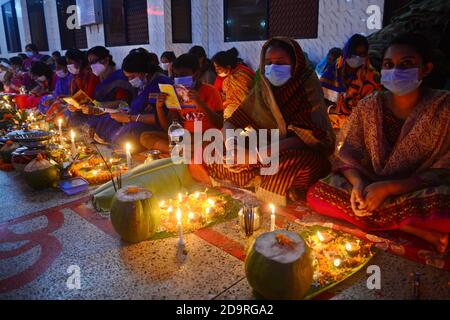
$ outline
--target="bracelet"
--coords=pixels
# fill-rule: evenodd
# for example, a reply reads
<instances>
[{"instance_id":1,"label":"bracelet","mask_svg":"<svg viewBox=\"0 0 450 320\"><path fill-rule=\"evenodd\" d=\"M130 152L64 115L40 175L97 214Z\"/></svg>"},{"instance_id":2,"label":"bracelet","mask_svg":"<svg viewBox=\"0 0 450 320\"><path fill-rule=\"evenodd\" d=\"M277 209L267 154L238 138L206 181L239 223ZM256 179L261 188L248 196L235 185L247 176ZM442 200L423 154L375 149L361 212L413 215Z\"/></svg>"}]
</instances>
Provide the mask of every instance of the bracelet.
<instances>
[{"instance_id":1,"label":"bracelet","mask_svg":"<svg viewBox=\"0 0 450 320\"><path fill-rule=\"evenodd\" d=\"M136 119L135 122L138 122L141 116L141 114L139 114Z\"/></svg>"}]
</instances>

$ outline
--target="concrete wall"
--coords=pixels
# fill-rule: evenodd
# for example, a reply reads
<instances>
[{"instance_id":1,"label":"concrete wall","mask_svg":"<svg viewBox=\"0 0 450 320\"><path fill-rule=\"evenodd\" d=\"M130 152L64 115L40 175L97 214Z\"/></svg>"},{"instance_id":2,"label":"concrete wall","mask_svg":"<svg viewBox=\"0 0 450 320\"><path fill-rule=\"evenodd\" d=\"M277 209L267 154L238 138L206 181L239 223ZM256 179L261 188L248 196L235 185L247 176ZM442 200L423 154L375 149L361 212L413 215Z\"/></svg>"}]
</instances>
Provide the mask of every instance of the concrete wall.
<instances>
[{"instance_id":1,"label":"concrete wall","mask_svg":"<svg viewBox=\"0 0 450 320\"><path fill-rule=\"evenodd\" d=\"M240 51L242 58L255 68L259 60L260 49L263 42L257 41L224 43L223 9L223 0L192 0L192 28L193 44L173 44L172 40L170 0L147 0L149 25L149 43L141 46L159 54L166 50L173 50L178 55L184 53L194 44L202 45L212 55L219 51L228 49L234 46ZM381 18L383 12L384 0L320 0L319 7L319 26L318 39L312 39L298 40L313 62L317 62L334 46L342 47L347 39L355 33L369 34L378 30L368 28L367 21L370 15L366 12L369 5L377 5L381 10ZM60 40L55 0L46 0L44 6L49 44L49 52L60 49ZM29 43L31 38L26 7L26 0L16 0L19 29L21 37L22 47ZM104 45L105 41L103 24L91 26L86 29L87 34L88 46ZM110 49L115 59L119 64L131 49L137 46L110 47ZM15 54L8 54L5 37L0 37L1 57L8 57ZM4 32L3 20L0 13L0 34ZM0 0L0 5L8 1Z\"/></svg>"}]
</instances>

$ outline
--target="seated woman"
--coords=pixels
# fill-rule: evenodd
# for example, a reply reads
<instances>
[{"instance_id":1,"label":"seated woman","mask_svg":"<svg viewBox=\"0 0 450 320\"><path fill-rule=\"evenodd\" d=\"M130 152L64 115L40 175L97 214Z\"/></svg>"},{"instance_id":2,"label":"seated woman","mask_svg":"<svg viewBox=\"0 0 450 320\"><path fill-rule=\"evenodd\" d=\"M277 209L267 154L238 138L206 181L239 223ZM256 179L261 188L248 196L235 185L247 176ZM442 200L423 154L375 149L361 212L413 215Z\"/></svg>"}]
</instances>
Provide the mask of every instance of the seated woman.
<instances>
[{"instance_id":1,"label":"seated woman","mask_svg":"<svg viewBox=\"0 0 450 320\"><path fill-rule=\"evenodd\" d=\"M133 142L133 152L138 152L143 148L139 143L140 136L144 131L160 130L154 104L156 100L154 102L149 100L149 95L153 93L160 93L159 84L172 84L172 80L159 72L160 68L152 61L150 53L147 50L140 48L131 51L129 55L123 61L122 69L130 84L138 92L136 96L132 101L128 112L123 111L121 112L110 114L108 121L105 120L103 124L105 129L101 138L110 143L121 148L127 142ZM98 135L103 133L97 130Z\"/></svg>"},{"instance_id":2,"label":"seated woman","mask_svg":"<svg viewBox=\"0 0 450 320\"><path fill-rule=\"evenodd\" d=\"M334 48L329 51L328 55L324 59L316 68L316 72L320 80L326 101L328 105L332 105L338 103L339 93L346 92L343 88L341 78L338 72L337 67L338 62L342 55L342 50L338 48Z\"/></svg>"},{"instance_id":3,"label":"seated woman","mask_svg":"<svg viewBox=\"0 0 450 320\"><path fill-rule=\"evenodd\" d=\"M313 187L308 194L308 203L311 208L322 214L348 221L363 229L372 230L385 230L398 229L418 236L434 244L439 252L446 252L450 227L450 92L428 89L424 84L433 67L429 57L429 45L425 39L409 34L400 36L393 40L384 55L382 74L382 83L389 91L377 93L361 101L351 116L347 125L341 133L335 157L333 174Z\"/></svg>"},{"instance_id":4,"label":"seated woman","mask_svg":"<svg viewBox=\"0 0 450 320\"><path fill-rule=\"evenodd\" d=\"M226 120L231 117L234 112L242 103L249 93L252 88L255 75L255 72L246 66L239 63L239 52L234 48L227 51L218 52L212 59L218 78L223 78L222 87L222 94L224 110L224 119Z\"/></svg>"},{"instance_id":5,"label":"seated woman","mask_svg":"<svg viewBox=\"0 0 450 320\"><path fill-rule=\"evenodd\" d=\"M39 106L39 110L41 113L46 115L46 121L51 122L64 116L63 113L65 109L64 106L64 101L61 99L70 95L70 86L72 79L72 75L68 72L66 59L64 57L60 57L55 59L55 71L56 81L54 87L53 95L50 96L45 99L41 99Z\"/></svg>"},{"instance_id":6,"label":"seated woman","mask_svg":"<svg viewBox=\"0 0 450 320\"><path fill-rule=\"evenodd\" d=\"M27 44L25 48L27 57L24 61L23 66L26 71L30 70L34 62L42 61L40 60L44 56L39 53L39 51L38 47L34 44Z\"/></svg>"},{"instance_id":7,"label":"seated woman","mask_svg":"<svg viewBox=\"0 0 450 320\"><path fill-rule=\"evenodd\" d=\"M116 109L122 104L128 105L133 99L135 94L135 90L131 85L121 69L117 70L116 65L108 49L102 46L98 46L90 49L87 53L89 63L93 74L100 78L100 82L95 89L94 96L95 101L99 102L101 106L105 108ZM112 120L109 114L95 115L95 109L90 106L85 106L81 108L84 115L89 115L88 124L90 129L91 137L102 143L110 143L111 134L120 128L121 124Z\"/></svg>"},{"instance_id":8,"label":"seated woman","mask_svg":"<svg viewBox=\"0 0 450 320\"><path fill-rule=\"evenodd\" d=\"M354 34L348 41L343 51L342 59L337 60L336 73L331 70L321 77L322 86L326 82L326 87L337 92L338 96L335 110L330 117L335 128L338 129L342 127L353 110L358 104L360 100L374 92L381 90L379 73L374 68L371 64L368 54L369 50L369 44L367 38L358 34Z\"/></svg>"},{"instance_id":9,"label":"seated woman","mask_svg":"<svg viewBox=\"0 0 450 320\"><path fill-rule=\"evenodd\" d=\"M49 66L42 62L34 62L31 67L30 72L31 78L36 82L36 86L30 90L30 94L36 97L41 97L48 94L52 91L53 73Z\"/></svg>"},{"instance_id":10,"label":"seated woman","mask_svg":"<svg viewBox=\"0 0 450 320\"><path fill-rule=\"evenodd\" d=\"M189 89L188 96L194 105L187 107L183 107L180 111L172 110L167 113L165 107L167 95L163 94L156 95L157 101L157 116L164 133L147 132L141 135L141 144L150 150L155 149L161 150L164 153L169 153L169 145L167 131L172 120L180 120L186 130L191 133L195 133L195 123L200 121L202 132L212 128L216 128L221 129L223 125L223 107L222 100L218 91L211 85L204 83L200 80L201 72L197 57L190 54L185 54L177 58L173 64L173 68L175 77L175 85L182 85Z\"/></svg>"},{"instance_id":11,"label":"seated woman","mask_svg":"<svg viewBox=\"0 0 450 320\"><path fill-rule=\"evenodd\" d=\"M12 74L9 74L4 84L5 86L5 92L11 93L15 93L17 94L21 92L21 88L24 87L27 89L30 89L33 82L28 72L23 71L23 61L21 57L17 56L13 57L9 60L10 64L10 68L8 68Z\"/></svg>"},{"instance_id":12,"label":"seated woman","mask_svg":"<svg viewBox=\"0 0 450 320\"><path fill-rule=\"evenodd\" d=\"M338 59L340 58L342 54L342 50L339 48L337 48L336 47L331 49L325 57L317 65L315 69L317 76L320 78L330 66L335 68Z\"/></svg>"},{"instance_id":13,"label":"seated woman","mask_svg":"<svg viewBox=\"0 0 450 320\"><path fill-rule=\"evenodd\" d=\"M165 74L169 77L173 79L173 70L172 66L177 57L173 51L165 51L161 56L160 61L161 59L161 67Z\"/></svg>"},{"instance_id":14,"label":"seated woman","mask_svg":"<svg viewBox=\"0 0 450 320\"><path fill-rule=\"evenodd\" d=\"M247 98L242 104L226 122L223 129L239 128L244 129L250 126L254 129L279 129L280 133L279 160L279 169L275 175L260 175L259 170L263 164L230 166L217 164L206 166L213 182L222 181L229 182L240 187L255 187L257 197L283 206L289 201L295 201L305 194L310 186L330 172L330 164L327 156L333 152L335 138L327 115L320 84L314 71L306 61L301 47L295 40L287 38L273 38L263 46L260 65L261 77Z\"/></svg>"},{"instance_id":15,"label":"seated woman","mask_svg":"<svg viewBox=\"0 0 450 320\"><path fill-rule=\"evenodd\" d=\"M66 52L67 67L72 76L70 95L74 95L80 90L84 91L91 99L94 99L94 95L96 88L100 81L96 75L92 73L86 54L77 49L71 49ZM88 120L88 116L83 114L81 108L75 106L69 105L65 114L67 120L68 126L73 128L80 127L87 130L88 126L87 122Z\"/></svg>"},{"instance_id":16,"label":"seated woman","mask_svg":"<svg viewBox=\"0 0 450 320\"><path fill-rule=\"evenodd\" d=\"M214 70L213 66L211 62L208 58L206 52L204 48L200 46L193 46L189 51L188 53L196 56L198 59L200 67L200 81L207 84L214 85L215 80L216 78L216 74Z\"/></svg>"}]
</instances>

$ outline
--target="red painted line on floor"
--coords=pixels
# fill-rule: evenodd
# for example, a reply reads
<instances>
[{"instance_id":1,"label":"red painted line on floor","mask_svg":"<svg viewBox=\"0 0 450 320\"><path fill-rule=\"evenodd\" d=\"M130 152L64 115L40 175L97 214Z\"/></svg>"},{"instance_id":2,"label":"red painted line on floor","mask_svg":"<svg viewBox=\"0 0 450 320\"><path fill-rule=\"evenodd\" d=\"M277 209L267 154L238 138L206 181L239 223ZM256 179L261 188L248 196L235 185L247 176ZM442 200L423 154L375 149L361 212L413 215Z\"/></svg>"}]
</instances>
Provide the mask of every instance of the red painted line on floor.
<instances>
[{"instance_id":1,"label":"red painted line on floor","mask_svg":"<svg viewBox=\"0 0 450 320\"><path fill-rule=\"evenodd\" d=\"M119 238L119 236L114 229L109 218L101 217L96 211L89 208L84 204L83 204L70 208L81 217L98 228L105 233L115 238Z\"/></svg>"},{"instance_id":2,"label":"red painted line on floor","mask_svg":"<svg viewBox=\"0 0 450 320\"><path fill-rule=\"evenodd\" d=\"M246 256L245 252L245 248L239 243L214 230L210 229L201 229L194 233L195 235L209 243L224 251L242 261L245 261Z\"/></svg>"}]
</instances>

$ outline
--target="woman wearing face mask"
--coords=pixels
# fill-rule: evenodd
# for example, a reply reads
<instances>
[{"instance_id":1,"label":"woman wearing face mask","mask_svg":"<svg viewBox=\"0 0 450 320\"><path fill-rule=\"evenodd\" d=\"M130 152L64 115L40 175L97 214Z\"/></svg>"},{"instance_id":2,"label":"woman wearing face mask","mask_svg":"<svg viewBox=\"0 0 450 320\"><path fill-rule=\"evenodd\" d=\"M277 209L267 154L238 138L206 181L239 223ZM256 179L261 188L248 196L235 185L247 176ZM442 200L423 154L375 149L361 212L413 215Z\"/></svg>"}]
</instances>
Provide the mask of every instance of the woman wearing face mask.
<instances>
[{"instance_id":1,"label":"woman wearing face mask","mask_svg":"<svg viewBox=\"0 0 450 320\"><path fill-rule=\"evenodd\" d=\"M36 62L40 61L43 56L43 55L40 54L38 48L35 44L29 44L25 47L27 59L25 60L23 65L25 69L27 71L31 69L33 63Z\"/></svg>"},{"instance_id":2,"label":"woman wearing face mask","mask_svg":"<svg viewBox=\"0 0 450 320\"><path fill-rule=\"evenodd\" d=\"M200 122L202 133L211 128L221 129L223 125L223 107L222 100L219 93L213 86L201 82L200 77L200 68L197 57L191 54L182 54L173 64L175 79L174 78L175 85L181 85L188 89L186 100L192 101L192 105L184 107L180 110L170 110L167 115L165 104L167 96L164 94L154 95L157 100L156 106L158 122L160 123L164 131L162 135L157 133L151 132L142 134L141 139L141 144L150 150L154 149L158 149L165 153L169 153L169 146L167 132L172 120L180 120L186 130L193 134L196 129L195 124Z\"/></svg>"},{"instance_id":3,"label":"woman wearing face mask","mask_svg":"<svg viewBox=\"0 0 450 320\"><path fill-rule=\"evenodd\" d=\"M174 52L172 51L165 51L161 56L161 67L165 74L167 75L171 78L173 78L173 70L172 65L175 60L176 60L176 56Z\"/></svg>"},{"instance_id":4,"label":"woman wearing face mask","mask_svg":"<svg viewBox=\"0 0 450 320\"><path fill-rule=\"evenodd\" d=\"M32 89L30 93L36 97L40 97L50 93L52 89L53 73L50 67L46 64L42 62L34 62L31 67L30 72L32 79L36 82L36 86Z\"/></svg>"},{"instance_id":5,"label":"woman wearing face mask","mask_svg":"<svg viewBox=\"0 0 450 320\"><path fill-rule=\"evenodd\" d=\"M86 54L77 49L71 49L66 52L67 69L72 76L70 95L74 95L81 90L87 94L92 99L94 99L95 90L100 81L98 77L93 73L88 60ZM65 115L70 127L82 127L87 128L88 116L83 114L81 109L71 105L68 105Z\"/></svg>"},{"instance_id":6,"label":"woman wearing face mask","mask_svg":"<svg viewBox=\"0 0 450 320\"><path fill-rule=\"evenodd\" d=\"M211 61L208 58L206 52L204 48L200 46L193 46L189 51L188 53L194 55L198 58L198 60L200 67L200 73L199 71L200 76L199 78L202 83L211 84L209 85L214 85L216 77L216 74L213 66Z\"/></svg>"},{"instance_id":7,"label":"woman wearing face mask","mask_svg":"<svg viewBox=\"0 0 450 320\"><path fill-rule=\"evenodd\" d=\"M298 200L312 184L329 173L330 169L328 157L333 151L335 138L327 115L321 88L316 75L307 62L300 46L294 39L278 37L270 40L263 46L260 65L261 77L247 98L225 123L224 129L244 128L263 129L279 129L280 137L279 169L275 175L261 175L260 170L264 165L260 161L255 165L250 164L248 159L254 150L246 150L248 164L224 165L212 165L207 168L211 178L216 182L225 181L241 187L254 187L258 198L267 202L271 202L284 206L289 202ZM263 163L268 159L262 159Z\"/></svg>"},{"instance_id":8,"label":"woman wearing face mask","mask_svg":"<svg viewBox=\"0 0 450 320\"><path fill-rule=\"evenodd\" d=\"M369 44L366 37L355 33L349 40L345 46L342 58L338 60L337 67L339 76L334 79L337 83L335 86L339 92L339 96L336 108L336 113L339 114L349 115L352 111L352 109L356 107L360 100L374 92L381 90L379 73L374 68L371 64L368 56L369 48Z\"/></svg>"},{"instance_id":9,"label":"woman wearing face mask","mask_svg":"<svg viewBox=\"0 0 450 320\"><path fill-rule=\"evenodd\" d=\"M109 51L104 47L98 46L90 49L87 53L90 66L93 74L100 78L100 82L96 88L94 95L94 99L101 104L102 107L107 108L116 109L122 104L129 104L135 95L135 90L131 85L121 69L117 70L116 65ZM110 126L111 118L109 114L99 115L94 114L95 110L90 106L83 106L81 111L85 114L90 116L88 122L90 129L91 137L95 137L97 141L103 143L105 137L109 137L114 129Z\"/></svg>"},{"instance_id":10,"label":"woman wearing face mask","mask_svg":"<svg viewBox=\"0 0 450 320\"><path fill-rule=\"evenodd\" d=\"M122 69L130 84L138 93L131 102L129 112L121 112L108 115L112 119L106 124L109 128L108 134L100 137L105 141L121 148L127 142L133 143L133 152L139 152L142 148L139 143L139 138L142 132L161 129L158 123L154 106L155 101L149 100L149 95L153 93L160 93L159 84L173 84L172 80L159 72L160 69L157 64L151 62L151 58L150 53L142 48L133 50L123 61ZM102 132L97 132L97 134L102 134Z\"/></svg>"},{"instance_id":11,"label":"woman wearing face mask","mask_svg":"<svg viewBox=\"0 0 450 320\"><path fill-rule=\"evenodd\" d=\"M70 87L72 79L72 75L68 72L67 67L67 62L64 57L60 57L55 60L55 74L56 78L54 90L53 95L41 100L39 105L39 109L42 113L46 115L47 122L51 122L55 119L64 118L64 101L61 99L70 95Z\"/></svg>"},{"instance_id":12,"label":"woman wearing face mask","mask_svg":"<svg viewBox=\"0 0 450 320\"><path fill-rule=\"evenodd\" d=\"M448 235L450 228L450 92L428 89L424 83L433 68L429 55L430 45L424 38L411 34L397 36L385 51L382 69L382 84L388 91L378 93L362 100L351 116L347 126L340 136L334 164L335 174L320 182L308 192L308 203L312 208L323 214L346 220L365 230L388 230L397 229L420 237L434 245L439 252L444 253L448 246Z\"/></svg>"},{"instance_id":13,"label":"woman wearing face mask","mask_svg":"<svg viewBox=\"0 0 450 320\"><path fill-rule=\"evenodd\" d=\"M234 48L227 51L220 52L215 55L212 60L218 76L216 80L223 79L221 85L224 110L224 121L231 117L233 113L242 103L249 93L252 87L255 75L255 72L240 62L238 50Z\"/></svg>"}]
</instances>

